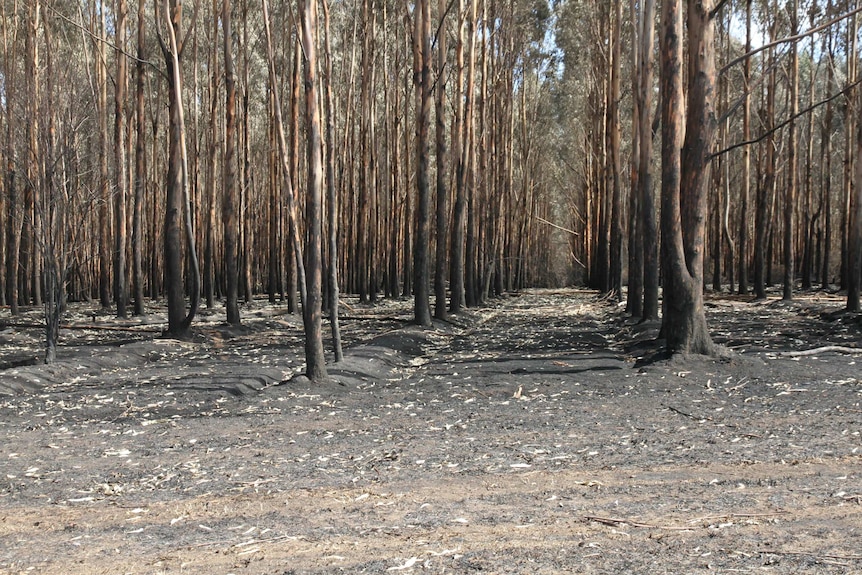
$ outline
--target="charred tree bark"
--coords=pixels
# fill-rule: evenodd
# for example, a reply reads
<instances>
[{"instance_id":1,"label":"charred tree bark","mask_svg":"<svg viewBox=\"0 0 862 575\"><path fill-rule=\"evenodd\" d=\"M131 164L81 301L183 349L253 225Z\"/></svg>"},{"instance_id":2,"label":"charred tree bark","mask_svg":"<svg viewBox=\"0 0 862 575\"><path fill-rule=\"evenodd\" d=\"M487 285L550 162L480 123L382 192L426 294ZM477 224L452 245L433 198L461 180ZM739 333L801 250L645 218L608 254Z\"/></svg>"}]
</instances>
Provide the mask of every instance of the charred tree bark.
<instances>
[{"instance_id":1,"label":"charred tree bark","mask_svg":"<svg viewBox=\"0 0 862 575\"><path fill-rule=\"evenodd\" d=\"M851 199L853 192L855 168L855 163L860 160L855 154L855 148L853 144L853 135L856 131L854 109L858 88L853 87L857 77L857 15L852 15L848 22L847 31L847 70L845 84L845 105L844 109L845 139L845 149L843 169L843 174L841 234L841 257L840 288L849 289L850 259L850 248L849 244L850 228Z\"/></svg>"},{"instance_id":2,"label":"charred tree bark","mask_svg":"<svg viewBox=\"0 0 862 575\"><path fill-rule=\"evenodd\" d=\"M440 19L437 38L437 50L435 116L436 188L436 233L434 287L435 295L435 305L434 314L437 319L446 319L447 315L446 293L448 224L448 214L447 161L445 100L446 96L446 69L447 49L445 20L447 0L438 0Z\"/></svg>"},{"instance_id":3,"label":"charred tree bark","mask_svg":"<svg viewBox=\"0 0 862 575\"><path fill-rule=\"evenodd\" d=\"M135 109L135 172L132 223L132 282L134 306L134 315L142 316L146 314L144 302L143 240L143 215L147 168L146 161L145 102L144 97L145 71L145 63L146 55L145 46L144 9L146 0L139 0L137 14L137 47Z\"/></svg>"},{"instance_id":4,"label":"charred tree bark","mask_svg":"<svg viewBox=\"0 0 862 575\"><path fill-rule=\"evenodd\" d=\"M639 151L640 155L638 179L642 225L644 278L643 279L643 302L642 319L647 320L657 319L659 314L658 302L659 298L659 236L656 211L656 194L653 182L652 166L653 136L651 121L652 106L653 52L655 41L655 0L646 0L643 8L640 33L641 47L639 53L640 92L639 97Z\"/></svg>"},{"instance_id":5,"label":"charred tree bark","mask_svg":"<svg viewBox=\"0 0 862 575\"><path fill-rule=\"evenodd\" d=\"M339 318L339 294L338 271L339 253L338 238L339 222L338 215L339 201L335 178L335 150L334 143L335 121L335 110L332 86L332 75L333 71L331 49L329 4L327 0L321 0L324 12L325 54L323 79L326 105L326 126L325 131L326 161L327 211L329 257L328 278L329 311L335 363L342 362L343 354Z\"/></svg>"},{"instance_id":6,"label":"charred tree bark","mask_svg":"<svg viewBox=\"0 0 862 575\"><path fill-rule=\"evenodd\" d=\"M769 48L767 58L769 70L766 91L765 129L768 134L764 143L765 149L764 181L758 188L755 211L754 266L754 291L757 299L766 299L767 271L769 264L769 249L773 199L775 194L776 168L775 108L776 88L776 73L774 63L775 56L773 48ZM769 28L769 34L770 42L776 38L776 25L773 21Z\"/></svg>"},{"instance_id":7,"label":"charred tree bark","mask_svg":"<svg viewBox=\"0 0 862 575\"><path fill-rule=\"evenodd\" d=\"M621 73L621 54L622 36L621 32L622 10L622 1L616 1L614 5L612 40L613 44L609 101L609 146L611 167L610 238L609 269L609 279L608 290L617 300L621 299L622 292L623 238L622 187L621 133L619 105L621 97L620 77Z\"/></svg>"},{"instance_id":8,"label":"charred tree bark","mask_svg":"<svg viewBox=\"0 0 862 575\"><path fill-rule=\"evenodd\" d=\"M688 1L688 36L689 40L688 101L685 119L685 146L683 140L682 62L683 58L682 12L679 0L668 0L663 4L661 45L662 63L662 248L666 273L662 330L670 353L712 354L715 350L707 326L703 304L703 258L708 162L715 119L713 107L715 79L713 33L710 13L713 2Z\"/></svg>"},{"instance_id":9,"label":"charred tree bark","mask_svg":"<svg viewBox=\"0 0 862 575\"><path fill-rule=\"evenodd\" d=\"M233 54L232 5L231 0L223 0L222 7L223 49L225 84L225 133L224 182L222 210L224 241L224 255L226 282L226 321L233 326L241 323L238 303L239 291L239 278L237 245L239 241L239 223L237 217L238 196L237 191L237 154L236 87Z\"/></svg>"},{"instance_id":10,"label":"charred tree bark","mask_svg":"<svg viewBox=\"0 0 862 575\"><path fill-rule=\"evenodd\" d=\"M743 157L742 176L739 218L739 294L744 295L749 292L749 275L748 242L749 218L748 211L750 196L751 174L751 146L743 146ZM745 91L743 106L743 141L749 141L751 137L751 101L750 90L751 68L751 59L747 58L743 65L743 87ZM750 52L752 47L752 0L746 0L746 36L745 53Z\"/></svg>"},{"instance_id":11,"label":"charred tree bark","mask_svg":"<svg viewBox=\"0 0 862 575\"><path fill-rule=\"evenodd\" d=\"M823 223L822 254L820 265L820 281L822 289L828 289L830 282L830 275L832 244L832 156L833 151L832 138L834 115L833 103L831 101L827 103L821 134L821 168L823 172L822 176L821 203L824 221ZM834 55L833 38L831 29L827 32L826 39L827 75L827 93L831 94L835 92ZM832 12L832 0L828 0L827 5L827 14Z\"/></svg>"},{"instance_id":12,"label":"charred tree bark","mask_svg":"<svg viewBox=\"0 0 862 575\"><path fill-rule=\"evenodd\" d=\"M798 45L794 41L791 46L790 79L790 107L791 121L789 126L788 163L788 180L785 192L784 202L783 259L784 268L783 281L783 299L790 301L793 297L795 278L794 233L794 213L796 201L798 181L798 168L796 164L798 151L797 128L798 103L799 77ZM795 36L798 32L798 0L793 0L790 11L791 23L791 34Z\"/></svg>"},{"instance_id":13,"label":"charred tree bark","mask_svg":"<svg viewBox=\"0 0 862 575\"><path fill-rule=\"evenodd\" d=\"M128 85L127 64L125 53L128 8L125 0L116 0L115 42L116 76L114 80L115 88L114 147L115 188L114 207L114 293L117 317L123 318L127 317L128 292L126 247L127 241L127 196L128 186L126 154L126 94Z\"/></svg>"},{"instance_id":14,"label":"charred tree bark","mask_svg":"<svg viewBox=\"0 0 862 575\"><path fill-rule=\"evenodd\" d=\"M308 170L308 190L306 200L306 290L307 298L303 303L303 314L305 330L306 375L314 383L319 383L327 379L321 326L322 320L322 181L323 176L320 119L318 104L317 58L316 32L317 28L317 0L302 0L301 39L305 58L304 75Z\"/></svg>"},{"instance_id":15,"label":"charred tree bark","mask_svg":"<svg viewBox=\"0 0 862 575\"><path fill-rule=\"evenodd\" d=\"M413 41L414 63L413 79L416 99L416 178L417 200L416 229L413 250L414 282L414 321L421 326L431 326L431 314L429 296L429 270L430 232L429 227L430 209L429 158L429 133L431 99L431 81L430 0L418 0L414 8L414 37Z\"/></svg>"},{"instance_id":16,"label":"charred tree bark","mask_svg":"<svg viewBox=\"0 0 862 575\"><path fill-rule=\"evenodd\" d=\"M8 27L10 20L4 7L3 29L4 41L4 68L7 72L5 79L6 96L4 100L6 116L6 131L4 176L7 198L7 213L1 216L7 218L6 261L6 297L12 317L19 315L19 292L18 271L19 267L22 230L22 211L20 194L16 179L15 150L15 125L12 104L16 90L16 66L11 65L14 54L14 37L10 38Z\"/></svg>"},{"instance_id":17,"label":"charred tree bark","mask_svg":"<svg viewBox=\"0 0 862 575\"><path fill-rule=\"evenodd\" d=\"M185 138L185 126L182 96L182 77L180 65L185 41L178 38L181 28L183 7L181 0L166 0L163 7L156 2L156 22L167 30L167 42L160 32L158 37L166 64L169 103L167 192L166 196L164 230L164 279L168 302L168 323L167 334L177 337L185 337L196 314L199 301L199 279L198 260L196 256L189 201L187 157ZM182 244L183 226L185 230L191 272L190 305L187 315L184 308L183 255Z\"/></svg>"},{"instance_id":18,"label":"charred tree bark","mask_svg":"<svg viewBox=\"0 0 862 575\"><path fill-rule=\"evenodd\" d=\"M98 219L99 264L99 298L101 307L105 309L109 308L111 304L111 264L112 258L110 232L110 210L113 202L110 196L110 181L108 167L108 160L110 156L108 130L107 75L106 36L106 23L105 6L101 5L93 10L99 10L98 21L98 33L96 43L96 50L97 109L99 128L99 173L100 199Z\"/></svg>"}]
</instances>

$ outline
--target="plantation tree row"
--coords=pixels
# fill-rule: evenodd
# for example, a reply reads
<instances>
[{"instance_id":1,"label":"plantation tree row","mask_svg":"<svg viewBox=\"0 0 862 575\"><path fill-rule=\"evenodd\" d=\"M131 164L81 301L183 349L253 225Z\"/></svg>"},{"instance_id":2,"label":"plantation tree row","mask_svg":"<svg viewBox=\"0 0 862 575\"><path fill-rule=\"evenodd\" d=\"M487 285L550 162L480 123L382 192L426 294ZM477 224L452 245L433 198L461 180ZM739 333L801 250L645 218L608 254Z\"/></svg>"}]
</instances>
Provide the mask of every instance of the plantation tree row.
<instances>
[{"instance_id":1,"label":"plantation tree row","mask_svg":"<svg viewBox=\"0 0 862 575\"><path fill-rule=\"evenodd\" d=\"M186 335L200 303L211 308L223 298L228 323L241 323L240 304L261 293L304 315L309 377L324 378L322 320L326 311L339 359L338 295L347 291L368 302L380 297L413 296L416 322L425 325L512 289L582 282L626 300L629 313L649 320L662 316L670 350L712 352L702 306L704 284L765 297L767 287L779 281L788 300L797 288L846 288L849 309L858 310L862 244L859 146L857 3L852 0L632 0L623 3L598 0L303 0L296 3L259 0L119 0L92 2L2 0L1 122L4 175L0 184L0 302L17 315L20 306L45 304L50 361L65 301L96 299L119 316L145 313L145 299L167 300L169 334Z\"/></svg>"}]
</instances>

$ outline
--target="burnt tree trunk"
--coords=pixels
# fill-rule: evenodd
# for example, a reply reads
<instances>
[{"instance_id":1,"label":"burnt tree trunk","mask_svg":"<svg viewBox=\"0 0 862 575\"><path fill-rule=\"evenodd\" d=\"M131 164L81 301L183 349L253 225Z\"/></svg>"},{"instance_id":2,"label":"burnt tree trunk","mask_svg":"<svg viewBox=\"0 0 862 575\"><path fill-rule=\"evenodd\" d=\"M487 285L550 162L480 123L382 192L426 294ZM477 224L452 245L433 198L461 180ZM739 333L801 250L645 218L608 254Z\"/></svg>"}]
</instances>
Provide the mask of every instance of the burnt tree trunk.
<instances>
[{"instance_id":1,"label":"burnt tree trunk","mask_svg":"<svg viewBox=\"0 0 862 575\"><path fill-rule=\"evenodd\" d=\"M199 276L197 256L195 252L187 185L187 163L182 95L182 78L180 64L185 42L177 37L181 30L182 12L182 2L178 0L169 0L164 7L164 15L156 2L156 21L167 30L167 42L160 33L159 40L166 65L169 103L168 148L168 162L164 227L164 278L168 304L168 334L177 337L185 337L196 314L199 298ZM190 306L187 314L184 309L183 254L182 243L183 225L185 229L189 259L191 266Z\"/></svg>"},{"instance_id":2,"label":"burnt tree trunk","mask_svg":"<svg viewBox=\"0 0 862 575\"><path fill-rule=\"evenodd\" d=\"M685 142L683 147L683 53L682 12L679 0L668 0L663 4L661 47L662 70L661 79L662 107L662 245L665 274L663 331L669 353L713 354L715 350L707 326L703 304L703 262L704 238L707 204L707 170L715 119L713 106L715 79L713 33L710 11L713 3L689 0L688 9L689 66L688 71L688 99L685 120Z\"/></svg>"},{"instance_id":3,"label":"burnt tree trunk","mask_svg":"<svg viewBox=\"0 0 862 575\"><path fill-rule=\"evenodd\" d=\"M417 324L425 326L432 325L429 296L429 243L430 195L429 172L429 134L431 95L430 61L431 57L430 34L430 0L418 0L414 9L414 70L413 77L417 109L416 120L416 173L417 201L416 230L413 248L414 286L414 320Z\"/></svg>"},{"instance_id":4,"label":"burnt tree trunk","mask_svg":"<svg viewBox=\"0 0 862 575\"><path fill-rule=\"evenodd\" d=\"M447 49L445 19L447 0L439 0L438 4L440 16L439 32L437 36L437 51L435 117L436 186L436 232L434 285L435 295L435 317L439 319L447 319L446 293L447 251L448 214L447 161L445 100L446 96L446 67Z\"/></svg>"},{"instance_id":5,"label":"burnt tree trunk","mask_svg":"<svg viewBox=\"0 0 862 575\"><path fill-rule=\"evenodd\" d=\"M144 94L145 44L144 12L145 0L139 0L138 6L136 79L135 130L136 137L135 148L135 171L132 222L132 285L134 305L134 315L145 315L144 298L143 241L143 221L144 195L146 183L146 146Z\"/></svg>"},{"instance_id":6,"label":"burnt tree trunk","mask_svg":"<svg viewBox=\"0 0 862 575\"><path fill-rule=\"evenodd\" d=\"M303 303L303 314L305 333L306 376L314 383L319 383L327 379L322 334L322 181L323 175L320 118L318 103L317 56L316 30L317 26L317 0L302 0L301 38L305 59L304 74L308 172L306 204L306 298Z\"/></svg>"},{"instance_id":7,"label":"burnt tree trunk","mask_svg":"<svg viewBox=\"0 0 862 575\"><path fill-rule=\"evenodd\" d=\"M223 0L222 11L224 73L225 79L225 131L224 184L222 210L224 241L224 255L226 282L226 321L233 326L241 323L238 304L239 284L237 247L239 239L239 224L237 218L237 148L236 133L237 129L236 114L236 84L234 68L232 40L232 7L231 0Z\"/></svg>"}]
</instances>

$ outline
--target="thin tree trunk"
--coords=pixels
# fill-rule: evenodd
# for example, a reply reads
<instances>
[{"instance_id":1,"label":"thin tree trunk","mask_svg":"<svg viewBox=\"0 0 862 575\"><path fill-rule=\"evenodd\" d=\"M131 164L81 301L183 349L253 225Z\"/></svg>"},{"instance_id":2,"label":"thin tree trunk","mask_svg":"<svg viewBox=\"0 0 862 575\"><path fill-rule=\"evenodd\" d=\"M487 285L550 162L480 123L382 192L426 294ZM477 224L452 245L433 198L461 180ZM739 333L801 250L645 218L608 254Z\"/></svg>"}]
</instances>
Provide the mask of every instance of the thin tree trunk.
<instances>
[{"instance_id":1,"label":"thin tree trunk","mask_svg":"<svg viewBox=\"0 0 862 575\"><path fill-rule=\"evenodd\" d=\"M263 0L262 4L267 47L268 70L274 103L275 118L278 137L278 144L282 165L282 175L287 203L287 209L293 249L293 253L297 274L297 284L299 289L301 303L304 307L307 300L305 268L297 222L297 215L296 198L289 174L288 149L285 134L279 91L274 87L278 85L278 80L275 69L275 62L270 25L268 4L267 0Z\"/></svg>"},{"instance_id":2,"label":"thin tree trunk","mask_svg":"<svg viewBox=\"0 0 862 575\"><path fill-rule=\"evenodd\" d=\"M860 291L862 291L862 161L858 161L862 156L862 118L858 118L857 122L855 180L849 218L851 223L849 232L848 247L847 310L853 312L860 312ZM860 95L857 99L857 114L862 114L862 91L857 91Z\"/></svg>"},{"instance_id":3,"label":"thin tree trunk","mask_svg":"<svg viewBox=\"0 0 862 575\"><path fill-rule=\"evenodd\" d=\"M99 10L98 21L98 30L96 42L97 109L99 130L99 184L100 188L99 219L99 296L101 307L107 309L111 304L111 265L110 210L113 203L110 196L108 162L110 156L108 130L107 78L106 33L106 10L104 5L94 6L94 10Z\"/></svg>"},{"instance_id":4,"label":"thin tree trunk","mask_svg":"<svg viewBox=\"0 0 862 575\"><path fill-rule=\"evenodd\" d=\"M213 19L210 36L211 47L208 54L207 66L210 72L207 91L209 99L209 129L206 136L207 147L206 154L205 188L206 200L206 219L205 223L203 289L207 309L211 309L215 306L216 288L217 281L215 260L216 253L216 158L219 145L219 127L217 119L218 103L219 65L218 60L219 44L218 40L219 20L217 16L219 12L219 0L212 0Z\"/></svg>"},{"instance_id":5,"label":"thin tree trunk","mask_svg":"<svg viewBox=\"0 0 862 575\"><path fill-rule=\"evenodd\" d=\"M622 294L623 233L622 192L622 163L620 145L621 136L620 115L619 107L621 96L620 78L621 74L621 54L622 36L621 32L622 10L622 0L614 1L615 11L613 18L613 45L611 69L609 116L610 149L612 177L611 176L612 190L610 215L611 221L610 228L609 281L609 290L619 300Z\"/></svg>"},{"instance_id":6,"label":"thin tree trunk","mask_svg":"<svg viewBox=\"0 0 862 575\"><path fill-rule=\"evenodd\" d=\"M356 248L357 250L355 271L360 302L369 301L370 285L370 241L369 218L371 190L373 183L371 179L372 148L375 144L370 137L373 79L374 41L373 43L375 14L372 5L373 0L364 0L362 14L363 38L361 68L360 115L359 121L360 155L361 161L358 171L358 204L356 208L357 230Z\"/></svg>"},{"instance_id":7,"label":"thin tree trunk","mask_svg":"<svg viewBox=\"0 0 862 575\"><path fill-rule=\"evenodd\" d=\"M429 270L430 232L429 227L430 209L429 158L429 133L431 98L431 76L430 0L417 0L414 9L414 82L417 112L416 123L416 170L417 202L416 231L413 249L414 283L414 321L421 326L431 326L431 316L429 296Z\"/></svg>"},{"instance_id":8,"label":"thin tree trunk","mask_svg":"<svg viewBox=\"0 0 862 575\"><path fill-rule=\"evenodd\" d=\"M833 151L832 140L834 113L832 101L827 103L821 135L821 155L822 159L821 164L823 182L821 191L823 216L824 216L821 267L821 289L828 289L830 284L830 273L832 249L832 155ZM827 94L833 94L836 86L834 71L834 53L832 31L831 28L826 34L827 80ZM828 0L827 5L827 14L832 13L832 0Z\"/></svg>"},{"instance_id":9,"label":"thin tree trunk","mask_svg":"<svg viewBox=\"0 0 862 575\"><path fill-rule=\"evenodd\" d=\"M343 361L343 353L339 320L338 245L338 209L339 205L335 177L335 150L334 143L335 121L335 111L332 87L332 65L329 4L328 0L321 0L324 12L324 41L325 53L323 83L326 105L326 120L325 143L327 151L326 157L327 213L329 255L328 284L330 324L332 336L335 363Z\"/></svg>"},{"instance_id":10,"label":"thin tree trunk","mask_svg":"<svg viewBox=\"0 0 862 575\"><path fill-rule=\"evenodd\" d=\"M851 86L855 83L857 76L857 17L854 13L848 21L847 34L847 41L849 45L847 52L847 69L845 85L845 106L844 110L845 128L845 153L843 169L843 176L841 235L841 262L840 285L842 289L849 289L850 257L849 235L850 231L851 196L853 192L855 168L854 164L859 160L854 153L853 135L856 131L854 110L857 88Z\"/></svg>"},{"instance_id":11,"label":"thin tree trunk","mask_svg":"<svg viewBox=\"0 0 862 575\"><path fill-rule=\"evenodd\" d=\"M3 57L6 74L4 85L5 90L6 132L5 152L7 165L3 166L5 178L6 192L8 196L8 207L6 277L7 299L12 317L19 315L19 292L18 271L19 267L22 230L22 217L21 200L16 180L15 157L15 115L12 111L16 85L15 66L10 63L15 54L14 47L14 37L10 42L8 26L11 19L6 12L7 5L4 3L3 33L4 37L4 52Z\"/></svg>"},{"instance_id":12,"label":"thin tree trunk","mask_svg":"<svg viewBox=\"0 0 862 575\"><path fill-rule=\"evenodd\" d=\"M796 117L798 113L799 69L798 44L794 41L791 46L790 79L790 109L791 121L789 126L788 163L788 182L785 193L784 202L784 209L783 262L784 266L783 285L783 300L791 300L793 296L795 277L794 236L794 214L797 194L798 176L797 157L798 149ZM798 32L798 0L793 0L790 12L791 20L791 34L795 36Z\"/></svg>"},{"instance_id":13,"label":"thin tree trunk","mask_svg":"<svg viewBox=\"0 0 862 575\"><path fill-rule=\"evenodd\" d=\"M314 383L320 383L327 378L321 329L322 313L322 183L323 175L320 120L318 104L317 65L317 0L302 0L301 4L303 16L301 30L302 45L305 57L304 75L308 166L309 171L306 204L307 243L305 252L307 260L306 267L306 298L303 303L305 333L306 376Z\"/></svg>"},{"instance_id":14,"label":"thin tree trunk","mask_svg":"<svg viewBox=\"0 0 862 575\"><path fill-rule=\"evenodd\" d=\"M751 171L751 146L744 146L742 152L742 181L740 189L739 228L739 294L744 295L748 293L749 289L748 271L749 267L748 252L748 242L749 218L748 209L750 197ZM745 92L743 107L743 141L751 141L751 98L750 94L751 82L751 59L747 58L743 66L743 88ZM752 0L746 0L746 36L745 53L751 52L752 47Z\"/></svg>"},{"instance_id":15,"label":"thin tree trunk","mask_svg":"<svg viewBox=\"0 0 862 575\"><path fill-rule=\"evenodd\" d=\"M814 113L808 113L806 136L804 140L805 147L803 203L801 209L801 226L802 254L801 271L802 279L801 288L805 291L811 290L813 278L814 258L814 230L819 214L814 212L813 199L813 167ZM816 71L812 66L809 70L808 110L813 108L816 85ZM816 57L814 40L813 35L810 42L809 61L814 62Z\"/></svg>"},{"instance_id":16,"label":"thin tree trunk","mask_svg":"<svg viewBox=\"0 0 862 575\"><path fill-rule=\"evenodd\" d=\"M116 7L115 37L116 45L115 56L116 62L115 95L114 142L115 185L114 210L114 280L117 317L123 318L127 317L128 292L126 251L127 237L127 190L126 139L126 96L128 83L127 70L127 62L125 54L128 8L125 0L117 0Z\"/></svg>"},{"instance_id":17,"label":"thin tree trunk","mask_svg":"<svg viewBox=\"0 0 862 575\"><path fill-rule=\"evenodd\" d=\"M629 227L628 242L628 284L626 306L626 312L635 317L641 317L643 312L643 229L641 223L639 184L638 185L640 156L640 108L642 104L642 95L640 89L640 77L642 72L639 67L640 58L643 6L635 0L630 0L629 6L632 30L631 53L632 77L632 149L630 163Z\"/></svg>"},{"instance_id":18,"label":"thin tree trunk","mask_svg":"<svg viewBox=\"0 0 862 575\"><path fill-rule=\"evenodd\" d=\"M165 60L168 80L169 112L168 141L169 140L167 190L164 231L165 287L168 298L168 334L179 337L186 336L197 311L199 300L199 270L193 233L188 185L188 171L182 91L181 58L185 43L176 36L181 30L182 4L180 0L166 0L162 9L156 1L156 20L160 27L164 25L168 38L167 42L159 34L159 40ZM182 244L183 213L189 260L191 269L190 306L187 315L184 309Z\"/></svg>"},{"instance_id":19,"label":"thin tree trunk","mask_svg":"<svg viewBox=\"0 0 862 575\"><path fill-rule=\"evenodd\" d=\"M239 291L238 256L236 248L239 240L239 223L237 219L237 149L236 132L237 128L236 113L236 85L233 55L232 22L232 0L222 0L223 52L225 84L225 133L224 182L222 210L226 283L226 321L232 325L239 325L241 321L238 303Z\"/></svg>"},{"instance_id":20,"label":"thin tree trunk","mask_svg":"<svg viewBox=\"0 0 862 575\"><path fill-rule=\"evenodd\" d=\"M765 149L765 175L763 183L758 190L755 219L754 258L754 286L756 299L766 299L767 271L769 260L770 231L772 216L772 206L775 193L776 158L775 117L776 80L774 48L769 48L767 58L769 73L766 90L766 124L764 128L768 134L764 143ZM776 38L776 25L774 21L769 28L769 38L771 42Z\"/></svg>"},{"instance_id":21,"label":"thin tree trunk","mask_svg":"<svg viewBox=\"0 0 862 575\"><path fill-rule=\"evenodd\" d=\"M656 210L656 197L651 164L653 155L651 118L652 106L653 53L655 42L655 0L645 0L642 14L640 39L642 43L639 53L640 87L639 150L640 154L638 179L640 200L640 208L642 216L643 262L644 269L643 292L644 296L642 316L643 320L653 320L658 318L659 270L658 250L659 238Z\"/></svg>"},{"instance_id":22,"label":"thin tree trunk","mask_svg":"<svg viewBox=\"0 0 862 575\"><path fill-rule=\"evenodd\" d=\"M456 192L452 220L450 289L451 287L451 311L458 314L465 304L465 267L466 263L465 238L467 231L467 200L469 176L468 169L471 163L471 155L473 147L473 126L472 117L475 68L475 26L477 11L477 0L470 0L469 14L465 11L464 0L459 0L459 21L458 44L456 53L458 72L456 87L456 120L453 135L453 149L458 155L455 170L455 182ZM464 87L465 72L464 59L464 43L465 33L469 44L466 77L466 91Z\"/></svg>"},{"instance_id":23,"label":"thin tree trunk","mask_svg":"<svg viewBox=\"0 0 862 575\"><path fill-rule=\"evenodd\" d=\"M146 54L145 45L145 23L144 8L147 0L139 0L137 15L137 41L135 129L136 127L134 198L132 221L132 242L134 315L145 316L144 293L143 248L143 221L144 195L146 183L146 145L144 94L145 79L144 75Z\"/></svg>"},{"instance_id":24,"label":"thin tree trunk","mask_svg":"<svg viewBox=\"0 0 862 575\"><path fill-rule=\"evenodd\" d=\"M438 8L440 16L437 39L436 96L435 100L436 204L436 246L434 284L435 296L435 318L445 320L447 316L446 295L446 287L448 224L448 191L446 183L447 176L446 119L445 109L446 85L447 34L445 19L448 0L438 0Z\"/></svg>"}]
</instances>

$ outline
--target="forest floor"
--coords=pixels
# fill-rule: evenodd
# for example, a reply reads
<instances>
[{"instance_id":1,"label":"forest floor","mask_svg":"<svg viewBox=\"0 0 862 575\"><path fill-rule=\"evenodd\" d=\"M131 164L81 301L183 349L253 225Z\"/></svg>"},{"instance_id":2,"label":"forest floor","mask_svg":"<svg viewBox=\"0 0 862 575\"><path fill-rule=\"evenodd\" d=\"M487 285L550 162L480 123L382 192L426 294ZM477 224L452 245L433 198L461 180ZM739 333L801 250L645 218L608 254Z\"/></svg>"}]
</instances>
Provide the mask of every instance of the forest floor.
<instances>
[{"instance_id":1,"label":"forest floor","mask_svg":"<svg viewBox=\"0 0 862 575\"><path fill-rule=\"evenodd\" d=\"M525 291L426 330L410 326L407 300L351 307L343 313L347 360L332 371L333 383L314 388L300 378L282 384L302 367L300 325L282 306L259 301L243 309L244 327L228 329L217 312L202 314L191 342L159 338L164 313L154 307L147 319L118 320L80 304L72 307L55 366L31 365L41 342L38 310L0 319L0 573L99 574L182 574L474 573L509 574L862 573L862 387L859 351L823 346L862 347L860 319L835 312L844 304L836 295L802 294L794 303L710 295L707 316L715 340L734 352L729 358L655 358L657 324L635 325L617 305L584 291Z\"/></svg>"}]
</instances>

